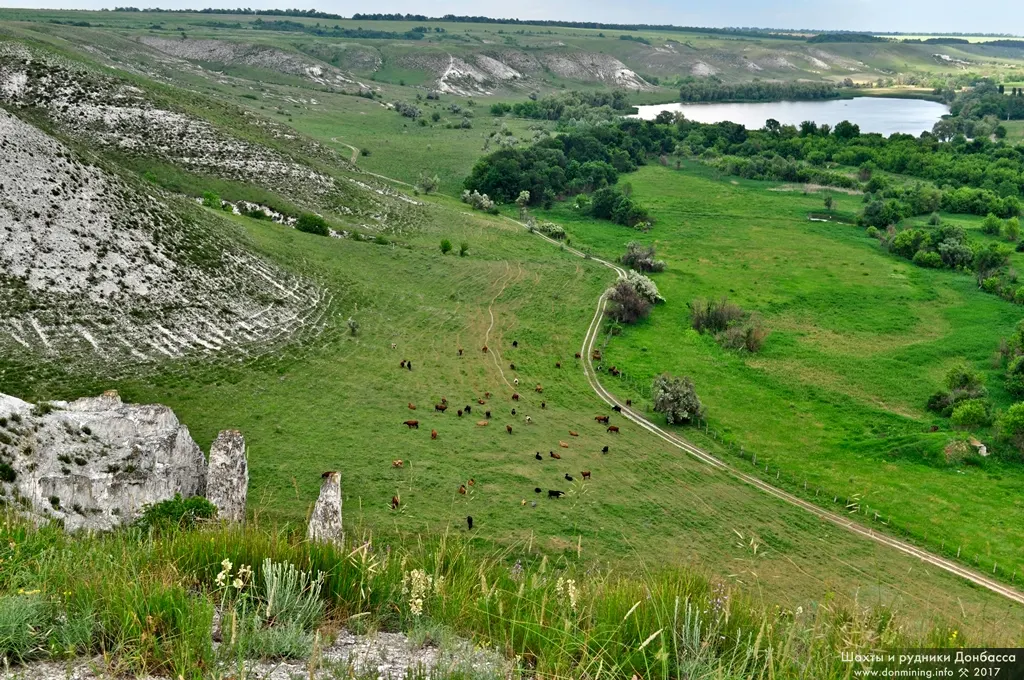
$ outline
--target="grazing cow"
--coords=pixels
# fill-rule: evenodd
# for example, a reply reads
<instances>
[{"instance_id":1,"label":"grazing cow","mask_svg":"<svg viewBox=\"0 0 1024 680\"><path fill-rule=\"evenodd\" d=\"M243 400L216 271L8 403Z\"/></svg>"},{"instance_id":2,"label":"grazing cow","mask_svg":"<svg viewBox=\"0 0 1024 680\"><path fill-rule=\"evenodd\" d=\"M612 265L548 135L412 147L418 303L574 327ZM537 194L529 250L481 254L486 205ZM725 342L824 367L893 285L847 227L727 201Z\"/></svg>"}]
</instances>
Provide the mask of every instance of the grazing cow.
<instances>
[{"instance_id":1,"label":"grazing cow","mask_svg":"<svg viewBox=\"0 0 1024 680\"><path fill-rule=\"evenodd\" d=\"M436 440L438 435L438 433L436 429L432 429L431 434L431 438L432 440Z\"/></svg>"},{"instance_id":2,"label":"grazing cow","mask_svg":"<svg viewBox=\"0 0 1024 680\"><path fill-rule=\"evenodd\" d=\"M517 393L515 393L512 395L512 399L515 401L519 401L520 397L521 396Z\"/></svg>"},{"instance_id":3,"label":"grazing cow","mask_svg":"<svg viewBox=\"0 0 1024 680\"><path fill-rule=\"evenodd\" d=\"M543 388L541 384L537 384L535 388L535 392L540 393L544 392L543 391Z\"/></svg>"},{"instance_id":4,"label":"grazing cow","mask_svg":"<svg viewBox=\"0 0 1024 680\"><path fill-rule=\"evenodd\" d=\"M475 484L475 480L474 478L470 478L468 481L469 486L474 486Z\"/></svg>"},{"instance_id":5,"label":"grazing cow","mask_svg":"<svg viewBox=\"0 0 1024 680\"><path fill-rule=\"evenodd\" d=\"M512 433L512 426L510 425L506 425L506 430L509 435L513 434Z\"/></svg>"},{"instance_id":6,"label":"grazing cow","mask_svg":"<svg viewBox=\"0 0 1024 680\"><path fill-rule=\"evenodd\" d=\"M391 500L391 504L390 505L392 510L398 509L400 505L400 499L398 495L394 495Z\"/></svg>"},{"instance_id":7,"label":"grazing cow","mask_svg":"<svg viewBox=\"0 0 1024 680\"><path fill-rule=\"evenodd\" d=\"M515 416L517 412L515 408L511 409L511 415Z\"/></svg>"},{"instance_id":8,"label":"grazing cow","mask_svg":"<svg viewBox=\"0 0 1024 680\"><path fill-rule=\"evenodd\" d=\"M569 444L563 441L559 441L559 446L562 448L569 448Z\"/></svg>"},{"instance_id":9,"label":"grazing cow","mask_svg":"<svg viewBox=\"0 0 1024 680\"><path fill-rule=\"evenodd\" d=\"M463 348L458 348L458 356L463 356Z\"/></svg>"},{"instance_id":10,"label":"grazing cow","mask_svg":"<svg viewBox=\"0 0 1024 680\"><path fill-rule=\"evenodd\" d=\"M572 482L574 481L574 479L570 474L566 473L563 478L567 481Z\"/></svg>"},{"instance_id":11,"label":"grazing cow","mask_svg":"<svg viewBox=\"0 0 1024 680\"><path fill-rule=\"evenodd\" d=\"M577 437L579 436L577 432L573 431L569 431L570 436Z\"/></svg>"},{"instance_id":12,"label":"grazing cow","mask_svg":"<svg viewBox=\"0 0 1024 680\"><path fill-rule=\"evenodd\" d=\"M462 495L466 495L467 491L467 487L463 484L458 488L458 493Z\"/></svg>"},{"instance_id":13,"label":"grazing cow","mask_svg":"<svg viewBox=\"0 0 1024 680\"><path fill-rule=\"evenodd\" d=\"M461 418L463 414L463 409L462 411L461 409L457 411L457 416Z\"/></svg>"},{"instance_id":14,"label":"grazing cow","mask_svg":"<svg viewBox=\"0 0 1024 680\"><path fill-rule=\"evenodd\" d=\"M621 406L618 405L618 404L614 404L616 405L613 405L612 410L618 413L621 413Z\"/></svg>"},{"instance_id":15,"label":"grazing cow","mask_svg":"<svg viewBox=\"0 0 1024 680\"><path fill-rule=\"evenodd\" d=\"M471 405L466 405L464 408L465 413L467 414L471 414Z\"/></svg>"},{"instance_id":16,"label":"grazing cow","mask_svg":"<svg viewBox=\"0 0 1024 680\"><path fill-rule=\"evenodd\" d=\"M418 429L418 424L419 426L418 420L407 420L402 423L406 425L411 429L413 428Z\"/></svg>"},{"instance_id":17,"label":"grazing cow","mask_svg":"<svg viewBox=\"0 0 1024 680\"><path fill-rule=\"evenodd\" d=\"M552 498L560 498L565 495L564 492L557 490L548 490L548 496Z\"/></svg>"},{"instance_id":18,"label":"grazing cow","mask_svg":"<svg viewBox=\"0 0 1024 680\"><path fill-rule=\"evenodd\" d=\"M518 378L514 378L513 383L516 386L518 386L519 382L519 380Z\"/></svg>"},{"instance_id":19,"label":"grazing cow","mask_svg":"<svg viewBox=\"0 0 1024 680\"><path fill-rule=\"evenodd\" d=\"M467 520L468 529L472 531L474 523L472 516L467 516L466 520Z\"/></svg>"},{"instance_id":20,"label":"grazing cow","mask_svg":"<svg viewBox=\"0 0 1024 680\"><path fill-rule=\"evenodd\" d=\"M482 352L486 353L488 352L488 348L485 344L482 348Z\"/></svg>"},{"instance_id":21,"label":"grazing cow","mask_svg":"<svg viewBox=\"0 0 1024 680\"><path fill-rule=\"evenodd\" d=\"M480 420L482 421L477 421L476 425L479 426L486 426L488 425L488 421L486 420Z\"/></svg>"},{"instance_id":22,"label":"grazing cow","mask_svg":"<svg viewBox=\"0 0 1024 680\"><path fill-rule=\"evenodd\" d=\"M448 408L447 404L435 404L435 411L438 412L444 413L447 409Z\"/></svg>"},{"instance_id":23,"label":"grazing cow","mask_svg":"<svg viewBox=\"0 0 1024 680\"><path fill-rule=\"evenodd\" d=\"M607 432L612 433L619 433L619 427L614 425L610 425L607 429Z\"/></svg>"},{"instance_id":24,"label":"grazing cow","mask_svg":"<svg viewBox=\"0 0 1024 680\"><path fill-rule=\"evenodd\" d=\"M581 359L581 355L578 351L576 354L575 352L575 359Z\"/></svg>"},{"instance_id":25,"label":"grazing cow","mask_svg":"<svg viewBox=\"0 0 1024 680\"><path fill-rule=\"evenodd\" d=\"M589 480L591 477L591 471L583 471L582 470L581 475L584 480Z\"/></svg>"},{"instance_id":26,"label":"grazing cow","mask_svg":"<svg viewBox=\"0 0 1024 680\"><path fill-rule=\"evenodd\" d=\"M608 424L609 422L609 416L605 415L597 415L599 416L595 416L595 420L599 423Z\"/></svg>"},{"instance_id":27,"label":"grazing cow","mask_svg":"<svg viewBox=\"0 0 1024 680\"><path fill-rule=\"evenodd\" d=\"M406 366L406 368L410 371L412 371L413 370L411 361L407 361Z\"/></svg>"},{"instance_id":28,"label":"grazing cow","mask_svg":"<svg viewBox=\"0 0 1024 680\"><path fill-rule=\"evenodd\" d=\"M938 426L936 425L932 425L930 431L933 432L937 432L938 430Z\"/></svg>"},{"instance_id":29,"label":"grazing cow","mask_svg":"<svg viewBox=\"0 0 1024 680\"><path fill-rule=\"evenodd\" d=\"M478 403L479 405L483 405L487 403L486 402L484 399L478 399Z\"/></svg>"},{"instance_id":30,"label":"grazing cow","mask_svg":"<svg viewBox=\"0 0 1024 680\"><path fill-rule=\"evenodd\" d=\"M549 451L549 456L552 458L557 459L561 459L561 456L553 451Z\"/></svg>"},{"instance_id":31,"label":"grazing cow","mask_svg":"<svg viewBox=\"0 0 1024 680\"><path fill-rule=\"evenodd\" d=\"M526 417L525 415L525 420L526 424L531 424L533 423L532 419L528 414Z\"/></svg>"},{"instance_id":32,"label":"grazing cow","mask_svg":"<svg viewBox=\"0 0 1024 680\"><path fill-rule=\"evenodd\" d=\"M534 493L541 493L542 491L543 490L539 487L535 487L534 491L536 492Z\"/></svg>"},{"instance_id":33,"label":"grazing cow","mask_svg":"<svg viewBox=\"0 0 1024 680\"><path fill-rule=\"evenodd\" d=\"M541 403L541 407L542 409L546 409L546 402L542 401Z\"/></svg>"},{"instance_id":34,"label":"grazing cow","mask_svg":"<svg viewBox=\"0 0 1024 680\"><path fill-rule=\"evenodd\" d=\"M514 371L516 370L515 364L514 363L510 363L510 369Z\"/></svg>"},{"instance_id":35,"label":"grazing cow","mask_svg":"<svg viewBox=\"0 0 1024 680\"><path fill-rule=\"evenodd\" d=\"M592 360L600 361L602 357L601 351L598 349L593 349L592 352Z\"/></svg>"},{"instance_id":36,"label":"grazing cow","mask_svg":"<svg viewBox=\"0 0 1024 680\"><path fill-rule=\"evenodd\" d=\"M516 340L514 340L512 344L513 349L518 347L518 341Z\"/></svg>"},{"instance_id":37,"label":"grazing cow","mask_svg":"<svg viewBox=\"0 0 1024 680\"><path fill-rule=\"evenodd\" d=\"M401 360L400 365L401 368L405 368L406 364L406 360L402 359L404 360Z\"/></svg>"},{"instance_id":38,"label":"grazing cow","mask_svg":"<svg viewBox=\"0 0 1024 680\"><path fill-rule=\"evenodd\" d=\"M395 468L403 468L404 464L402 459L397 459L392 462L392 467Z\"/></svg>"},{"instance_id":39,"label":"grazing cow","mask_svg":"<svg viewBox=\"0 0 1024 680\"><path fill-rule=\"evenodd\" d=\"M627 407L631 407L632 405L632 401L631 399L627 399L626 401L626 405Z\"/></svg>"},{"instance_id":40,"label":"grazing cow","mask_svg":"<svg viewBox=\"0 0 1024 680\"><path fill-rule=\"evenodd\" d=\"M601 451L603 454L607 454L609 452L609 448L606 444L602 449Z\"/></svg>"},{"instance_id":41,"label":"grazing cow","mask_svg":"<svg viewBox=\"0 0 1024 680\"><path fill-rule=\"evenodd\" d=\"M489 392L485 392L485 399L489 399L491 397L491 393Z\"/></svg>"},{"instance_id":42,"label":"grazing cow","mask_svg":"<svg viewBox=\"0 0 1024 680\"><path fill-rule=\"evenodd\" d=\"M539 451L535 453L535 459L542 462L543 458Z\"/></svg>"},{"instance_id":43,"label":"grazing cow","mask_svg":"<svg viewBox=\"0 0 1024 680\"><path fill-rule=\"evenodd\" d=\"M395 343L391 343L391 349L393 350L397 349L397 344Z\"/></svg>"},{"instance_id":44,"label":"grazing cow","mask_svg":"<svg viewBox=\"0 0 1024 680\"><path fill-rule=\"evenodd\" d=\"M491 413L488 409L486 412L485 410L485 417L488 419L492 418L491 417Z\"/></svg>"},{"instance_id":45,"label":"grazing cow","mask_svg":"<svg viewBox=\"0 0 1024 680\"><path fill-rule=\"evenodd\" d=\"M441 403L447 405L448 402L447 401L446 397L443 396L441 399Z\"/></svg>"},{"instance_id":46,"label":"grazing cow","mask_svg":"<svg viewBox=\"0 0 1024 680\"><path fill-rule=\"evenodd\" d=\"M561 362L556 362L555 367L558 369L562 368L561 367Z\"/></svg>"},{"instance_id":47,"label":"grazing cow","mask_svg":"<svg viewBox=\"0 0 1024 680\"><path fill-rule=\"evenodd\" d=\"M411 410L416 410L416 405L410 402L408 404L408 408Z\"/></svg>"}]
</instances>

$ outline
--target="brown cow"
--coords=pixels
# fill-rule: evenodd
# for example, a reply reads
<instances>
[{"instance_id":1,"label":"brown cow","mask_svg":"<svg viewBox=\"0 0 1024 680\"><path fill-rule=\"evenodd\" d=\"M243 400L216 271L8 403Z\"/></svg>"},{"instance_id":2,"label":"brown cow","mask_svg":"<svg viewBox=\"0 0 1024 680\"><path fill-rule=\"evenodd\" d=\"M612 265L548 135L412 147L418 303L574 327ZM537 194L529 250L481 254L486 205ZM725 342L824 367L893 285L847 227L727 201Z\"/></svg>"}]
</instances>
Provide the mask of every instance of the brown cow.
<instances>
[{"instance_id":1,"label":"brown cow","mask_svg":"<svg viewBox=\"0 0 1024 680\"><path fill-rule=\"evenodd\" d=\"M569 447L568 443L561 441L559 441L559 446L562 448L569 448Z\"/></svg>"},{"instance_id":2,"label":"brown cow","mask_svg":"<svg viewBox=\"0 0 1024 680\"><path fill-rule=\"evenodd\" d=\"M544 392L543 391L543 388L541 384L537 384L535 388L535 392L540 393Z\"/></svg>"},{"instance_id":3,"label":"brown cow","mask_svg":"<svg viewBox=\"0 0 1024 680\"><path fill-rule=\"evenodd\" d=\"M448 402L447 401L446 397L443 396L441 399L441 403L447 405Z\"/></svg>"},{"instance_id":4,"label":"brown cow","mask_svg":"<svg viewBox=\"0 0 1024 680\"><path fill-rule=\"evenodd\" d=\"M610 425L607 429L607 432L612 433L619 433L619 427L614 425Z\"/></svg>"},{"instance_id":5,"label":"brown cow","mask_svg":"<svg viewBox=\"0 0 1024 680\"><path fill-rule=\"evenodd\" d=\"M458 488L458 493L464 496L467 492L466 486L463 484Z\"/></svg>"},{"instance_id":6,"label":"brown cow","mask_svg":"<svg viewBox=\"0 0 1024 680\"><path fill-rule=\"evenodd\" d=\"M438 433L436 429L432 429L431 434L431 438L432 440L436 440L438 436Z\"/></svg>"},{"instance_id":7,"label":"brown cow","mask_svg":"<svg viewBox=\"0 0 1024 680\"><path fill-rule=\"evenodd\" d=\"M511 435L513 430L511 425L506 425L506 427L507 433Z\"/></svg>"},{"instance_id":8,"label":"brown cow","mask_svg":"<svg viewBox=\"0 0 1024 680\"><path fill-rule=\"evenodd\" d=\"M491 397L491 393L489 392L485 392L485 399L489 399Z\"/></svg>"},{"instance_id":9,"label":"brown cow","mask_svg":"<svg viewBox=\"0 0 1024 680\"><path fill-rule=\"evenodd\" d=\"M482 350L484 353L488 352L488 348L485 344L482 348Z\"/></svg>"},{"instance_id":10,"label":"brown cow","mask_svg":"<svg viewBox=\"0 0 1024 680\"><path fill-rule=\"evenodd\" d=\"M448 407L447 404L435 404L435 411L438 412L445 412Z\"/></svg>"},{"instance_id":11,"label":"brown cow","mask_svg":"<svg viewBox=\"0 0 1024 680\"><path fill-rule=\"evenodd\" d=\"M391 500L391 509L394 510L398 509L400 505L400 499L398 495L394 495Z\"/></svg>"},{"instance_id":12,"label":"brown cow","mask_svg":"<svg viewBox=\"0 0 1024 680\"><path fill-rule=\"evenodd\" d=\"M408 404L408 408L411 410L416 410L416 405L410 402Z\"/></svg>"},{"instance_id":13,"label":"brown cow","mask_svg":"<svg viewBox=\"0 0 1024 680\"><path fill-rule=\"evenodd\" d=\"M570 436L577 437L579 436L577 432L573 431L570 430L569 432Z\"/></svg>"},{"instance_id":14,"label":"brown cow","mask_svg":"<svg viewBox=\"0 0 1024 680\"><path fill-rule=\"evenodd\" d=\"M418 420L406 420L403 424L407 425L410 429L414 428L418 429L418 424L419 426Z\"/></svg>"},{"instance_id":15,"label":"brown cow","mask_svg":"<svg viewBox=\"0 0 1024 680\"><path fill-rule=\"evenodd\" d=\"M552 451L549 451L549 456L552 458L557 459L561 459L561 458L560 454L558 454Z\"/></svg>"},{"instance_id":16,"label":"brown cow","mask_svg":"<svg viewBox=\"0 0 1024 680\"><path fill-rule=\"evenodd\" d=\"M520 397L521 396L517 393L515 393L512 395L512 399L515 401L519 401Z\"/></svg>"},{"instance_id":17,"label":"brown cow","mask_svg":"<svg viewBox=\"0 0 1024 680\"><path fill-rule=\"evenodd\" d=\"M470 478L468 481L469 486L474 486L475 484L475 480L474 478Z\"/></svg>"},{"instance_id":18,"label":"brown cow","mask_svg":"<svg viewBox=\"0 0 1024 680\"><path fill-rule=\"evenodd\" d=\"M489 421L485 420L480 420L482 421L477 421L476 424L478 426L487 426Z\"/></svg>"},{"instance_id":19,"label":"brown cow","mask_svg":"<svg viewBox=\"0 0 1024 680\"><path fill-rule=\"evenodd\" d=\"M402 468L404 465L403 460L399 459L392 461L392 467L395 468Z\"/></svg>"},{"instance_id":20,"label":"brown cow","mask_svg":"<svg viewBox=\"0 0 1024 680\"><path fill-rule=\"evenodd\" d=\"M486 404L486 401L483 399L478 399L478 404L482 405Z\"/></svg>"},{"instance_id":21,"label":"brown cow","mask_svg":"<svg viewBox=\"0 0 1024 680\"><path fill-rule=\"evenodd\" d=\"M462 411L461 409L457 411L457 416L461 418L463 415L463 409Z\"/></svg>"},{"instance_id":22,"label":"brown cow","mask_svg":"<svg viewBox=\"0 0 1024 680\"><path fill-rule=\"evenodd\" d=\"M584 480L589 480L591 477L591 471L583 471L582 470L581 475Z\"/></svg>"},{"instance_id":23,"label":"brown cow","mask_svg":"<svg viewBox=\"0 0 1024 680\"><path fill-rule=\"evenodd\" d=\"M608 424L609 422L609 416L605 415L597 415L599 416L595 416L595 420L599 423Z\"/></svg>"}]
</instances>

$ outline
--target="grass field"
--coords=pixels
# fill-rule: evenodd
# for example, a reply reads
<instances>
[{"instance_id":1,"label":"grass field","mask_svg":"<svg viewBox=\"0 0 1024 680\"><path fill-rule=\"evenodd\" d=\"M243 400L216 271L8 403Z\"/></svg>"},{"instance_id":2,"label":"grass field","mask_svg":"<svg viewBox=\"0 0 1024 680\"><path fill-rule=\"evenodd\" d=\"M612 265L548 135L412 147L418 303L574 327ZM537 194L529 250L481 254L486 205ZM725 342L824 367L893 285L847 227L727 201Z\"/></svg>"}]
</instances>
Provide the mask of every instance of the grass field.
<instances>
[{"instance_id":1,"label":"grass field","mask_svg":"<svg viewBox=\"0 0 1024 680\"><path fill-rule=\"evenodd\" d=\"M795 481L806 481L809 495L855 499L935 549L1001 565L1007 575L1024 570L1016 528L1024 518L1020 498L1024 477L1019 465L987 461L979 467L949 467L941 454L951 432L928 432L932 423L945 425L924 410L928 396L940 388L945 370L962 358L984 373L993 398L1003 407L1011 402L990 362L1000 337L1007 336L1020 317L1019 308L979 292L970 276L924 270L886 255L858 227L808 222L807 214L819 209L823 197L762 183L719 179L699 167L682 172L648 166L629 178L636 195L660 220L651 233L640 236L619 226L592 223L561 209L551 216L568 225L574 244L588 244L607 257L623 251L626 240L636 239L656 245L670 268L655 278L668 303L656 309L648 321L609 340L604 361L628 372L616 387L636 398L646 398L651 377L663 371L692 376L707 406L711 425ZM687 304L696 298L724 297L761 314L772 333L762 353L740 357L690 330ZM860 198L837 195L837 211L856 211Z\"/></svg>"}]
</instances>

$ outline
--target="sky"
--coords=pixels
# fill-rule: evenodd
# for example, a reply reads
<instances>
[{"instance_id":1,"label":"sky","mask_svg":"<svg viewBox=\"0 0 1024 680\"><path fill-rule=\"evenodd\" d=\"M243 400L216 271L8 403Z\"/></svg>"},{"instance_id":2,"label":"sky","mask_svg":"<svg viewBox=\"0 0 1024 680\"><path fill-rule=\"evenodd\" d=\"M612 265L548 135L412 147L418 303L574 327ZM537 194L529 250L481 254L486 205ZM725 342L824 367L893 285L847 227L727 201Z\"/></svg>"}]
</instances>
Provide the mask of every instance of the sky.
<instances>
[{"instance_id":1,"label":"sky","mask_svg":"<svg viewBox=\"0 0 1024 680\"><path fill-rule=\"evenodd\" d=\"M333 2L329 0L0 0L0 7L37 7L79 9L97 9L119 5L134 5L142 7L189 8L240 6L262 9L292 7L309 8L349 16L354 13L411 13L438 16L446 14L622 23L674 24L687 26L800 28L923 33L961 32L1024 34L1024 2L1017 0L987 0L980 5L954 0L716 0L712 2L697 0L581 0L521 0L511 3L506 0L357 0L353 2Z\"/></svg>"}]
</instances>

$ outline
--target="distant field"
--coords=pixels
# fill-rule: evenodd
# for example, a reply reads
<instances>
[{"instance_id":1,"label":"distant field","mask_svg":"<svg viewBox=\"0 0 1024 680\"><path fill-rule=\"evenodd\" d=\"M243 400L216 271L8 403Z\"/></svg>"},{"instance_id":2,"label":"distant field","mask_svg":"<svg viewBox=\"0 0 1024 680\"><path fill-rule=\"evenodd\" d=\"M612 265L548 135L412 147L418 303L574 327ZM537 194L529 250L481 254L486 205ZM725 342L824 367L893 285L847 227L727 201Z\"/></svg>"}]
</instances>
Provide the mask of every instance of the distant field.
<instances>
[{"instance_id":1,"label":"distant field","mask_svg":"<svg viewBox=\"0 0 1024 680\"><path fill-rule=\"evenodd\" d=\"M901 34L896 36L888 35L881 35L878 37L890 38L898 40L924 40L936 38L952 38L966 40L972 43L982 43L996 40L1013 39L1017 39L1011 36L986 36L982 35L978 36L960 35L925 34L919 35L905 35Z\"/></svg>"},{"instance_id":2,"label":"distant field","mask_svg":"<svg viewBox=\"0 0 1024 680\"><path fill-rule=\"evenodd\" d=\"M1024 121L1004 121L1001 123L1007 130L1007 140L1017 142L1024 141Z\"/></svg>"}]
</instances>

